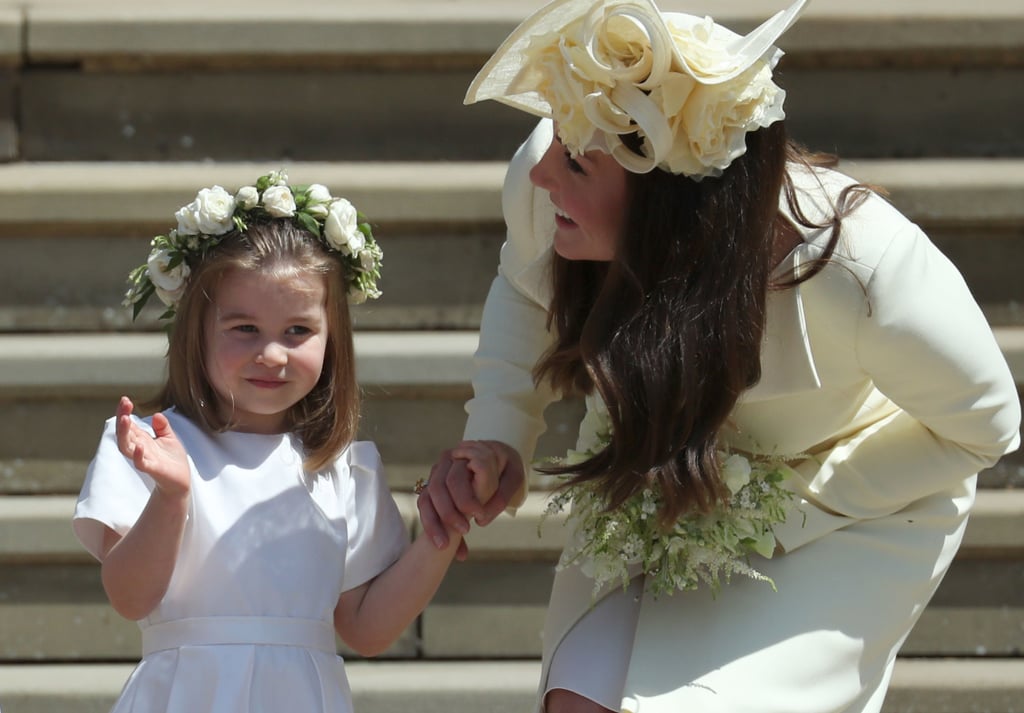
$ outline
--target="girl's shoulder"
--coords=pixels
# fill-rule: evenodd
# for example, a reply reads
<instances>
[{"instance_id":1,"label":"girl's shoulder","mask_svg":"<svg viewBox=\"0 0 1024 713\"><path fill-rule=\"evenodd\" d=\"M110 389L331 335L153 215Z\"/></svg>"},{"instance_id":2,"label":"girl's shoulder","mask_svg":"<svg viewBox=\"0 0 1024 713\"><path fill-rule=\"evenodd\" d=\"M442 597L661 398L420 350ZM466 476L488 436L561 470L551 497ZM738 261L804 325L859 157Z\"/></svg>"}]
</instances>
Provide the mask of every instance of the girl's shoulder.
<instances>
[{"instance_id":1,"label":"girl's shoulder","mask_svg":"<svg viewBox=\"0 0 1024 713\"><path fill-rule=\"evenodd\" d=\"M373 441L353 441L344 450L336 461L344 463L347 469L354 473L377 473L382 470L383 465L379 450Z\"/></svg>"},{"instance_id":2,"label":"girl's shoulder","mask_svg":"<svg viewBox=\"0 0 1024 713\"><path fill-rule=\"evenodd\" d=\"M375 511L383 500L390 497L390 490L385 477L381 456L375 444L370 441L355 441L345 448L335 460L333 466L315 474L306 474L306 486L311 496L321 510L331 519L345 519L354 513Z\"/></svg>"}]
</instances>

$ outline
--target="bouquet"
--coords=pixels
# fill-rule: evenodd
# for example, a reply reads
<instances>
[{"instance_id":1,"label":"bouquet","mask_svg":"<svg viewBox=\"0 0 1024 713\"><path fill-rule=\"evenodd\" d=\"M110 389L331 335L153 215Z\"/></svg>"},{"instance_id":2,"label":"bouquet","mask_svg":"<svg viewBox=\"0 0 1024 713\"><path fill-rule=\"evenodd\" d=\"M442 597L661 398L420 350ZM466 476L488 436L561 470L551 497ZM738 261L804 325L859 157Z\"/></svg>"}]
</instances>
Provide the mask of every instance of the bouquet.
<instances>
[{"instance_id":1,"label":"bouquet","mask_svg":"<svg viewBox=\"0 0 1024 713\"><path fill-rule=\"evenodd\" d=\"M557 569L579 565L583 573L594 580L594 596L607 584L618 582L625 588L638 569L645 574L646 587L654 596L695 589L703 582L715 592L736 573L774 585L772 580L755 569L748 560L753 553L770 559L776 547L773 527L786 519L786 504L796 496L781 485L791 470L780 457L753 457L721 451L719 455L722 475L729 492L728 498L708 512L687 512L667 528L661 525L657 516L662 499L655 485L646 486L612 510L591 482L565 486L551 497L544 515L555 515L571 505L571 520L577 531L562 553ZM555 460L561 465L577 464L599 452L610 442L609 427L598 428L595 446L585 451L570 451L565 458Z\"/></svg>"}]
</instances>

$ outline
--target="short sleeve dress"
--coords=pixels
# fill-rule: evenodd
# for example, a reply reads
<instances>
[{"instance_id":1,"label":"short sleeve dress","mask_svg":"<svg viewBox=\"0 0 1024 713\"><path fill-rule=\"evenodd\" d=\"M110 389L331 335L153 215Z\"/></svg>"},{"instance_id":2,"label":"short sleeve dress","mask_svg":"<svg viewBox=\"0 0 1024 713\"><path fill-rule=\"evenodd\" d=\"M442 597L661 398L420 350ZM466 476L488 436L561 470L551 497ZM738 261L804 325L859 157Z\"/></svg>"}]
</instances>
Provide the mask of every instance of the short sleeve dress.
<instances>
[{"instance_id":1,"label":"short sleeve dress","mask_svg":"<svg viewBox=\"0 0 1024 713\"><path fill-rule=\"evenodd\" d=\"M192 467L191 502L179 557L166 594L149 616L138 622L142 632L143 658L126 683L112 713L251 713L289 710L330 713L348 713L353 708L342 659L336 653L332 614L340 594L370 580L396 560L408 544L408 533L383 477L377 448L370 442L353 442L328 470L312 475L303 471L301 446L291 434L207 433L172 409L165 414L189 454ZM72 522L78 539L95 556L99 555L105 525L123 535L132 527L146 504L155 483L137 470L117 450L114 419L109 420L86 476ZM139 422L151 430L148 418Z\"/></svg>"}]
</instances>

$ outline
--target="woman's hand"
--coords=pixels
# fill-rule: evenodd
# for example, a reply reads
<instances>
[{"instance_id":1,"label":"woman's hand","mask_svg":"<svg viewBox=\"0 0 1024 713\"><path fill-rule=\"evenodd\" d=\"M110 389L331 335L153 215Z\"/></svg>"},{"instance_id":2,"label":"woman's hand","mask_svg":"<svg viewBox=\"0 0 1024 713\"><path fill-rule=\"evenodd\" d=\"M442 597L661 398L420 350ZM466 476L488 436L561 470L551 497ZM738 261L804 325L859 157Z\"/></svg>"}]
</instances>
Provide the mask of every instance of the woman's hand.
<instances>
[{"instance_id":1,"label":"woman's hand","mask_svg":"<svg viewBox=\"0 0 1024 713\"><path fill-rule=\"evenodd\" d=\"M451 449L442 452L437 463L432 467L429 481L419 496L417 504L424 531L440 550L448 545L448 529L464 534L469 532L471 519L481 526L487 525L508 507L511 500L523 487L525 475L521 457L513 448L499 441L466 441ZM456 555L457 559L464 560L468 553L463 540Z\"/></svg>"},{"instance_id":2,"label":"woman's hand","mask_svg":"<svg viewBox=\"0 0 1024 713\"><path fill-rule=\"evenodd\" d=\"M184 448L171 428L168 419L161 413L153 414L152 425L155 435L151 436L132 419L133 404L128 397L122 397L116 410L116 431L119 450L127 458L132 461L136 468L152 477L157 487L163 495L171 497L183 497L189 493L191 476L187 456Z\"/></svg>"}]
</instances>

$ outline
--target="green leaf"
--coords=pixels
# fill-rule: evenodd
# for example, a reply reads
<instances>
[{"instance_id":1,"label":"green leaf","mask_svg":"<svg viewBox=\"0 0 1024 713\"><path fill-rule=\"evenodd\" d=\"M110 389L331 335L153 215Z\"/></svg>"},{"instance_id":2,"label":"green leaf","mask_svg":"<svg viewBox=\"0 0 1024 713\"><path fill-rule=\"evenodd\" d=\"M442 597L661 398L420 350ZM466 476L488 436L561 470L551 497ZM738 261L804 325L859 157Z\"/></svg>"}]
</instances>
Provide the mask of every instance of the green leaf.
<instances>
[{"instance_id":1,"label":"green leaf","mask_svg":"<svg viewBox=\"0 0 1024 713\"><path fill-rule=\"evenodd\" d=\"M305 212L296 212L296 218L303 227L318 238L321 236L320 227L318 221L309 214Z\"/></svg>"},{"instance_id":2,"label":"green leaf","mask_svg":"<svg viewBox=\"0 0 1024 713\"><path fill-rule=\"evenodd\" d=\"M155 287L152 282L148 282L140 292L140 296L133 306L133 313L132 317L133 321L137 318L139 314L148 300L155 292Z\"/></svg>"}]
</instances>

